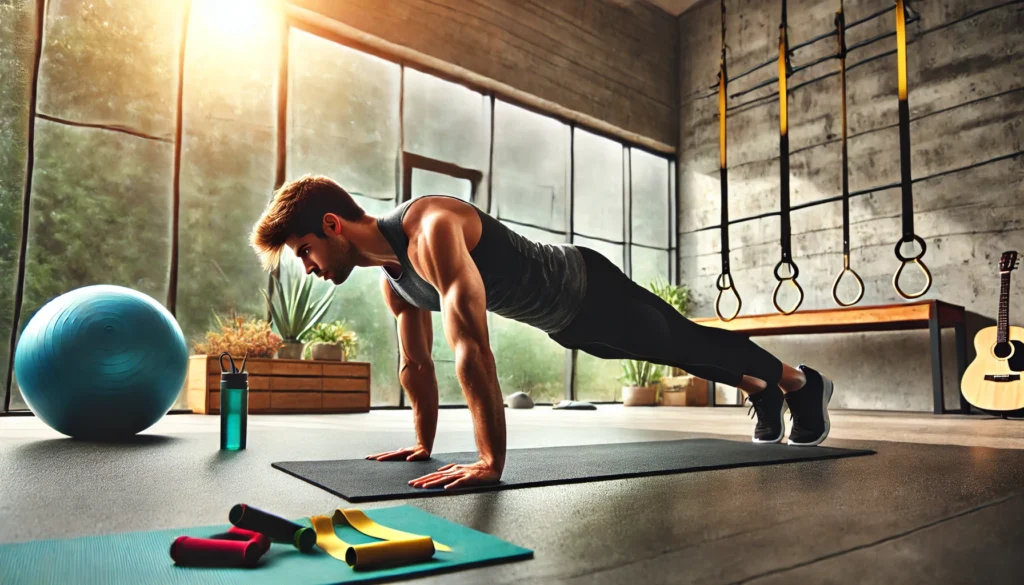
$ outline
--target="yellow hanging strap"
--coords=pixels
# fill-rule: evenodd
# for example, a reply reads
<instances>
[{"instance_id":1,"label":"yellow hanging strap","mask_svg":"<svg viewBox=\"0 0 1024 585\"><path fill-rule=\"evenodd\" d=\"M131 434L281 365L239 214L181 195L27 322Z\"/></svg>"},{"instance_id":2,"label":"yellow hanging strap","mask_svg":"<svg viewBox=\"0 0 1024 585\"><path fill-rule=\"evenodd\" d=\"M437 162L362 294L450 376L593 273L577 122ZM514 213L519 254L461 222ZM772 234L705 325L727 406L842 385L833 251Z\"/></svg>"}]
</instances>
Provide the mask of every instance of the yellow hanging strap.
<instances>
[{"instance_id":1,"label":"yellow hanging strap","mask_svg":"<svg viewBox=\"0 0 1024 585\"><path fill-rule=\"evenodd\" d=\"M359 510L347 510L337 509L332 518L327 516L312 516L311 522L317 535L317 546L335 558L344 561L356 570L370 569L424 562L432 558L436 550L451 552L450 548L440 543L436 543L428 536L421 536L392 529L376 523ZM381 542L354 545L341 540L335 531L335 525L349 526L368 536L381 539Z\"/></svg>"}]
</instances>

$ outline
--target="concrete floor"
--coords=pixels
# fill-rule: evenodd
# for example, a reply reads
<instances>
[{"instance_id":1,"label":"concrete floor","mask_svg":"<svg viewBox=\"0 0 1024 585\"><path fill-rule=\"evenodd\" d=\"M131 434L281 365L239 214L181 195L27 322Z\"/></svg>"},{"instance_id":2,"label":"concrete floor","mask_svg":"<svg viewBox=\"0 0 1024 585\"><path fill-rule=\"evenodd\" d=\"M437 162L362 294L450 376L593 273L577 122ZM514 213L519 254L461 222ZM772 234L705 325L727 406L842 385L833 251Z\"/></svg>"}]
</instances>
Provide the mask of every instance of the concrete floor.
<instances>
[{"instance_id":1,"label":"concrete floor","mask_svg":"<svg viewBox=\"0 0 1024 585\"><path fill-rule=\"evenodd\" d=\"M1021 583L1024 572L1024 422L973 418L835 412L832 434L826 445L875 449L874 456L411 500L409 504L535 550L533 560L422 579L423 583L845 583ZM355 457L408 444L413 438L408 411L375 411L366 415L250 417L249 450L237 453L218 452L217 417L169 415L130 445L89 444L65 439L32 418L0 417L0 542L225 523L230 506L243 501L289 516L320 514L347 504L326 492L269 467L276 460ZM509 448L662 440L711 435L707 430L719 430L729 438L746 441L751 425L743 409L629 409L609 405L595 412L509 411ZM469 417L465 410L443 410L435 453L474 449ZM938 444L943 436L972 446ZM358 507L392 506L403 502L382 502ZM867 434L877 440L847 438Z\"/></svg>"}]
</instances>

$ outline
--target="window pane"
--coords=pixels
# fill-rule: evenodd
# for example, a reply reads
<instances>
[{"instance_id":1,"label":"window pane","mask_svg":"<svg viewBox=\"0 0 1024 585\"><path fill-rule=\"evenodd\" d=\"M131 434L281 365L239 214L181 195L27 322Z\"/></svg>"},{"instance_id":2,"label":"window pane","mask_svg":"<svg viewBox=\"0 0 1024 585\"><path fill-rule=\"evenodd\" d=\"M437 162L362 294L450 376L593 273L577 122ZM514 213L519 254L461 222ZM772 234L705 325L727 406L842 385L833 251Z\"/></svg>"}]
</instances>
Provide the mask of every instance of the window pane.
<instances>
[{"instance_id":1,"label":"window pane","mask_svg":"<svg viewBox=\"0 0 1024 585\"><path fill-rule=\"evenodd\" d=\"M10 353L10 334L13 327L17 266L22 230L22 207L25 167L27 160L28 112L34 42L35 2L31 0L16 0L12 3L0 4L0 79L0 178L0 401L6 392L6 379ZM25 409L25 404L17 394L11 401L11 409Z\"/></svg>"},{"instance_id":2,"label":"window pane","mask_svg":"<svg viewBox=\"0 0 1024 585\"><path fill-rule=\"evenodd\" d=\"M617 360L607 360L595 357L582 351L578 351L576 365L576 399L586 401L605 402L618 400L622 383L617 379L621 374L621 362ZM576 236L573 244L590 248L599 252L615 264L621 271L625 246L592 240Z\"/></svg>"},{"instance_id":3,"label":"window pane","mask_svg":"<svg viewBox=\"0 0 1024 585\"><path fill-rule=\"evenodd\" d=\"M576 128L574 138L574 182L573 231L580 234L620 242L624 241L623 226L623 147L618 143Z\"/></svg>"},{"instance_id":4,"label":"window pane","mask_svg":"<svg viewBox=\"0 0 1024 585\"><path fill-rule=\"evenodd\" d=\"M138 138L115 132L73 127L37 119L35 133L35 155L23 310L21 316L22 327L49 300L72 289L95 284L113 284L135 289L162 303L166 302L169 273L173 150L171 144Z\"/></svg>"},{"instance_id":5,"label":"window pane","mask_svg":"<svg viewBox=\"0 0 1024 585\"><path fill-rule=\"evenodd\" d=\"M398 65L292 28L290 39L288 149L288 175L293 178L307 173L328 175L346 189L375 199L393 201L396 193L396 172L399 153L399 111L400 69Z\"/></svg>"},{"instance_id":6,"label":"window pane","mask_svg":"<svg viewBox=\"0 0 1024 585\"><path fill-rule=\"evenodd\" d=\"M458 84L449 82L407 67L404 71L404 132L405 150L431 158L486 172L489 165L490 101L488 97Z\"/></svg>"},{"instance_id":7,"label":"window pane","mask_svg":"<svg viewBox=\"0 0 1024 585\"><path fill-rule=\"evenodd\" d=\"M545 228L566 232L566 200L568 189L569 151L569 127L556 120L498 101L496 105L493 172L493 194L495 201L496 217Z\"/></svg>"},{"instance_id":8,"label":"window pane","mask_svg":"<svg viewBox=\"0 0 1024 585\"><path fill-rule=\"evenodd\" d=\"M635 246L631 246L631 265L632 279L643 287L648 288L651 281L659 278L664 282L670 282L669 261L669 251L652 249Z\"/></svg>"},{"instance_id":9,"label":"window pane","mask_svg":"<svg viewBox=\"0 0 1024 585\"><path fill-rule=\"evenodd\" d=\"M469 180L453 177L445 174L414 168L412 172L412 199L426 195L447 195L457 197L466 201L470 201L472 193L472 185Z\"/></svg>"},{"instance_id":10,"label":"window pane","mask_svg":"<svg viewBox=\"0 0 1024 585\"><path fill-rule=\"evenodd\" d=\"M614 263L620 270L623 270L624 254L624 245L610 243L600 240L596 240L577 235L573 236L573 244L579 246L585 247L599 252Z\"/></svg>"},{"instance_id":11,"label":"window pane","mask_svg":"<svg viewBox=\"0 0 1024 585\"><path fill-rule=\"evenodd\" d=\"M497 373L503 397L518 391L527 392L535 402L556 402L564 398L565 349L550 338L541 330L488 312L488 324L492 349L495 356ZM511 229L522 235L535 241L550 244L565 243L564 237L539 230L505 224Z\"/></svg>"},{"instance_id":12,"label":"window pane","mask_svg":"<svg viewBox=\"0 0 1024 585\"><path fill-rule=\"evenodd\" d=\"M632 218L632 242L650 246L669 248L669 164L668 160L631 148Z\"/></svg>"},{"instance_id":13,"label":"window pane","mask_svg":"<svg viewBox=\"0 0 1024 585\"><path fill-rule=\"evenodd\" d=\"M71 120L125 126L150 134L166 137L173 137L180 35L184 3L180 1L142 2L135 0L98 0L91 2L76 0L49 0L47 7L45 42L41 63L38 107L40 112Z\"/></svg>"},{"instance_id":14,"label":"window pane","mask_svg":"<svg viewBox=\"0 0 1024 585\"><path fill-rule=\"evenodd\" d=\"M276 121L276 68L266 66L277 61L280 48L280 28L269 19L257 34L240 36L227 44L222 38L224 32L207 13L211 3L197 3L191 19L186 57L183 103L183 140L180 197L179 275L176 315L191 349L214 326L212 313L226 314L231 311L265 319L265 301L259 291L268 287L268 278L248 244L249 231L271 196L274 182ZM176 407L187 407L184 392Z\"/></svg>"}]
</instances>

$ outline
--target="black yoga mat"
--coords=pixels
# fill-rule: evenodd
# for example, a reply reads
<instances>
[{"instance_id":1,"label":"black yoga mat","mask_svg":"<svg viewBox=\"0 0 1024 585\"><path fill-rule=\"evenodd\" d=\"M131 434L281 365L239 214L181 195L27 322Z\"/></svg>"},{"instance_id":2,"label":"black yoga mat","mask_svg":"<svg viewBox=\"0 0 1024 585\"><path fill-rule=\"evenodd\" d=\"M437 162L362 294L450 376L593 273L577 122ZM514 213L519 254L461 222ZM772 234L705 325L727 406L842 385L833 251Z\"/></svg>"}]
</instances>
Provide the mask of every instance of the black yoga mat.
<instances>
[{"instance_id":1,"label":"black yoga mat","mask_svg":"<svg viewBox=\"0 0 1024 585\"><path fill-rule=\"evenodd\" d=\"M381 462L366 459L274 462L272 466L354 503L552 485L749 466L766 465L874 454L869 450L855 450L826 447L798 447L779 444L764 444L716 439L685 439L670 441L641 442L520 449L508 451L501 483L497 485L445 491L441 489L419 489L408 486L406 482L432 472L448 463L471 463L477 460L476 452L434 454L430 460L414 462L401 461Z\"/></svg>"}]
</instances>

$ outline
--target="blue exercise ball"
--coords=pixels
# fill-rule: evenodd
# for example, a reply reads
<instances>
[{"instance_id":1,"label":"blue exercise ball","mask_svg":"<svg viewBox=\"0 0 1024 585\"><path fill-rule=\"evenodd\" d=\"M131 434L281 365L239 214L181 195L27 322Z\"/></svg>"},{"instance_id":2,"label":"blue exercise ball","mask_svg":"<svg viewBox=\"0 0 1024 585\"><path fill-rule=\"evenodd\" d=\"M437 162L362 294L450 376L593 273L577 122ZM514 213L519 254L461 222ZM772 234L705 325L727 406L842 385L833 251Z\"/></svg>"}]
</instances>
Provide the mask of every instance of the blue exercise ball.
<instances>
[{"instance_id":1,"label":"blue exercise ball","mask_svg":"<svg viewBox=\"0 0 1024 585\"><path fill-rule=\"evenodd\" d=\"M32 317L17 342L14 365L16 379L26 404L40 419L56 431L75 438L106 440L130 437L153 425L169 411L183 387L187 374L188 352L184 336L177 322L167 309L149 296L128 288L110 285L96 285L76 289L51 300Z\"/></svg>"}]
</instances>

